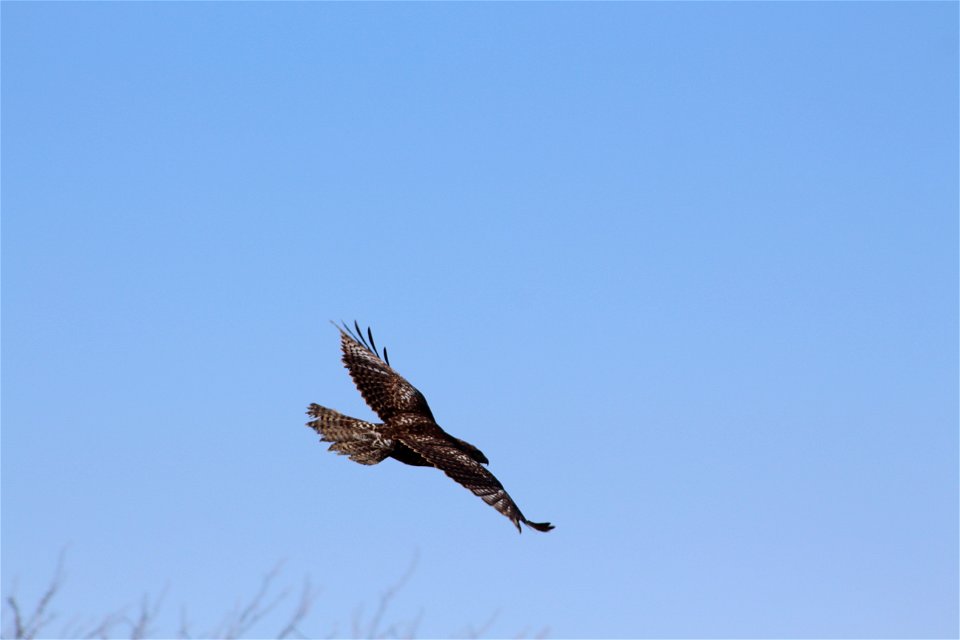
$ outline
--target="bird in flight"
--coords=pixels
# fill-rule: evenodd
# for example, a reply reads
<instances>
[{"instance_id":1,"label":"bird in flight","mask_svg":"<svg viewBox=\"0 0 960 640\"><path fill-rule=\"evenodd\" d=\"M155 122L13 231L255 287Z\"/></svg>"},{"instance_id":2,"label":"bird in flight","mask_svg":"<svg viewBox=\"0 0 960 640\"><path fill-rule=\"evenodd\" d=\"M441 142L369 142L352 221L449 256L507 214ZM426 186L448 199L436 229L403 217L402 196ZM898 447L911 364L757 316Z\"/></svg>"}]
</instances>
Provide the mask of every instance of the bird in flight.
<instances>
[{"instance_id":1,"label":"bird in flight","mask_svg":"<svg viewBox=\"0 0 960 640\"><path fill-rule=\"evenodd\" d=\"M390 366L386 347L381 357L369 327L365 337L355 321L355 334L346 324L337 327L341 335L342 360L364 400L383 422L372 423L353 418L314 403L308 406L307 414L315 419L305 423L321 436L321 441L332 443L329 449L363 465L374 465L389 457L409 465L437 467L452 479L468 489L513 522L520 532L522 523L544 533L554 528L551 524L528 521L499 481L484 466L489 462L485 455L474 446L445 432L436 422L424 396Z\"/></svg>"}]
</instances>

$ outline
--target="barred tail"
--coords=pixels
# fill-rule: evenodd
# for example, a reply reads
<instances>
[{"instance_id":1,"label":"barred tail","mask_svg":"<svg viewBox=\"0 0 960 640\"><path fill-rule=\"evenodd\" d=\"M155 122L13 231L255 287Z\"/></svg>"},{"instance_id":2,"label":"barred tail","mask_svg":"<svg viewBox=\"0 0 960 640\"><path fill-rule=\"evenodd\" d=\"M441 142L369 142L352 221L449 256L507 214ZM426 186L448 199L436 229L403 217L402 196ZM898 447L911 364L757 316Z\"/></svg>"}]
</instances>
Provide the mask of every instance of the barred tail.
<instances>
[{"instance_id":1,"label":"barred tail","mask_svg":"<svg viewBox=\"0 0 960 640\"><path fill-rule=\"evenodd\" d=\"M383 438L377 425L353 418L314 403L308 407L307 414L317 419L305 424L320 434L322 442L331 442L330 450L342 455L347 455L353 461L366 465L377 464L387 457L392 449L392 441Z\"/></svg>"}]
</instances>

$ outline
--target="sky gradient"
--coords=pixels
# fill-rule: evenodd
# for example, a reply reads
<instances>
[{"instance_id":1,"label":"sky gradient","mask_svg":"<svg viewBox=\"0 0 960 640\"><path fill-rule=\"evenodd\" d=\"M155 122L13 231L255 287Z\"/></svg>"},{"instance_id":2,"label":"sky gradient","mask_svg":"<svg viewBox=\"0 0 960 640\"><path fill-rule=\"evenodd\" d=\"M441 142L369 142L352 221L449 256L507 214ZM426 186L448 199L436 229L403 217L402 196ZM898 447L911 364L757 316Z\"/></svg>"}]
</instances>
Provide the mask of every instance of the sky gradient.
<instances>
[{"instance_id":1,"label":"sky gradient","mask_svg":"<svg viewBox=\"0 0 960 640\"><path fill-rule=\"evenodd\" d=\"M322 591L303 631L350 636L351 618L419 559L387 615L392 622L420 618L419 637L465 634L492 616L488 636L548 633L557 637L956 637L958 633L958 7L956 3L476 4L2 3L2 589L35 601L66 547L66 577L51 632L100 617L167 589L155 635L174 635L184 608L197 634L209 630L281 560L280 582L297 587L306 575ZM334 319L371 325L395 367L425 394L441 426L485 451L492 469L531 520L556 523L555 532L518 534L507 520L439 473L388 461L369 469L327 452L303 423L305 405L315 401L361 418L372 418L340 363ZM251 635L276 633L281 611Z\"/></svg>"}]
</instances>

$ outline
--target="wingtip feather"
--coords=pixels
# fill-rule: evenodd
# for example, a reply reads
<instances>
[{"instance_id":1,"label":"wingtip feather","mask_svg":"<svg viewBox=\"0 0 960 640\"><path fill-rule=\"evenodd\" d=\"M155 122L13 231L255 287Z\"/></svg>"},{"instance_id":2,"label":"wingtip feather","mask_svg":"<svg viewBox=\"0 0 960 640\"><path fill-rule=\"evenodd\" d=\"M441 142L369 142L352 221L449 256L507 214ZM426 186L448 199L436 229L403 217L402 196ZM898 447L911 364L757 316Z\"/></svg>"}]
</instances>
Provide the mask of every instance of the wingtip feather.
<instances>
[{"instance_id":1,"label":"wingtip feather","mask_svg":"<svg viewBox=\"0 0 960 640\"><path fill-rule=\"evenodd\" d=\"M536 530L543 532L547 532L555 528L555 526L549 523L537 523L525 520L524 523L528 526Z\"/></svg>"}]
</instances>

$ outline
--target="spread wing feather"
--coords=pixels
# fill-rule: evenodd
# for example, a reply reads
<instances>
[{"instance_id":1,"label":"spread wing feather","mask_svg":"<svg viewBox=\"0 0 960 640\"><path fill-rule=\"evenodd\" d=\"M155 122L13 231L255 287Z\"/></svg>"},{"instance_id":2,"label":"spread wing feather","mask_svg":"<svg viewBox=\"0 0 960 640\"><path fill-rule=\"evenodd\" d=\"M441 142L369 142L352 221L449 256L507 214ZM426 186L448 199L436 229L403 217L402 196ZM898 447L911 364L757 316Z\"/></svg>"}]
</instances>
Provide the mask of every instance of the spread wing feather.
<instances>
[{"instance_id":1,"label":"spread wing feather","mask_svg":"<svg viewBox=\"0 0 960 640\"><path fill-rule=\"evenodd\" d=\"M535 523L527 520L497 478L485 468L467 452L459 448L441 433L434 433L432 429L411 429L397 439L424 458L429 463L442 471L449 477L469 490L512 521L519 531L521 522L540 531L548 531L555 528L548 523Z\"/></svg>"},{"instance_id":2,"label":"spread wing feather","mask_svg":"<svg viewBox=\"0 0 960 640\"><path fill-rule=\"evenodd\" d=\"M369 343L357 325L355 334L346 325L337 327L341 333L342 360L350 375L365 401L385 423L400 414L412 414L435 421L425 398L414 386L392 369L385 358L381 358L373 340L372 332L368 329Z\"/></svg>"}]
</instances>

